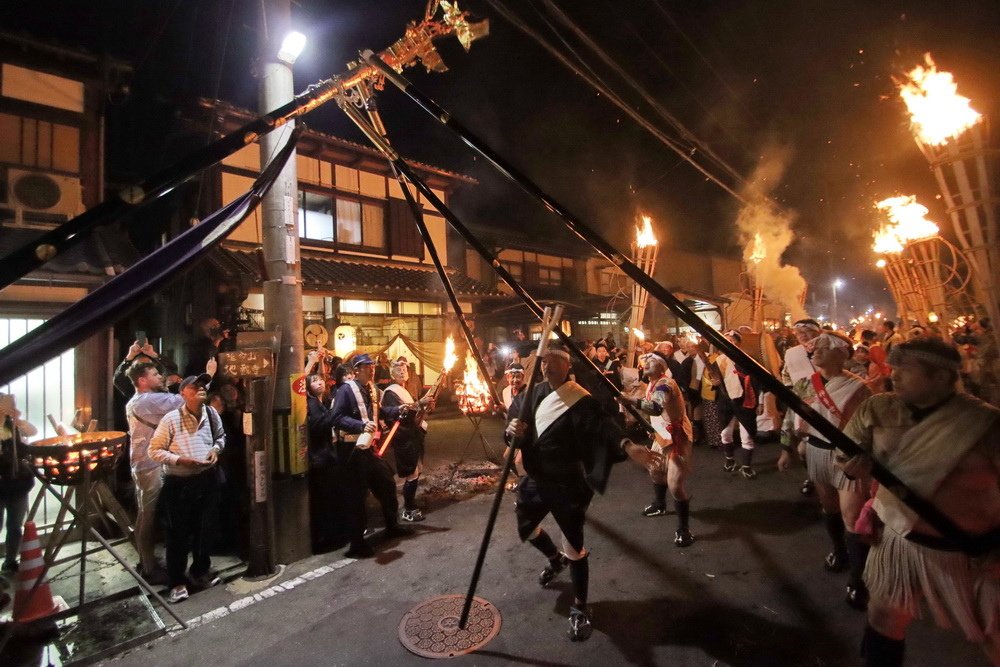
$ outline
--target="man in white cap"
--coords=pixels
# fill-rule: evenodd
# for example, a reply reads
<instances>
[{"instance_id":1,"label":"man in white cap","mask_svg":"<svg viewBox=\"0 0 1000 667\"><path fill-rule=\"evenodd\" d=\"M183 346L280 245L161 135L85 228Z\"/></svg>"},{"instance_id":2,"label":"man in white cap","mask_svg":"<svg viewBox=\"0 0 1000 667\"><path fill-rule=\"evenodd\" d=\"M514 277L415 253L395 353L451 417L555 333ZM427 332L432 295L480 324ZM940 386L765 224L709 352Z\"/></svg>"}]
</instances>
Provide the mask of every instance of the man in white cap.
<instances>
[{"instance_id":1,"label":"man in white cap","mask_svg":"<svg viewBox=\"0 0 1000 667\"><path fill-rule=\"evenodd\" d=\"M566 349L552 345L541 359L541 371L545 382L536 384L531 396L524 396L533 409L533 423L529 424L516 417L510 420L506 433L508 442L519 439L526 475L519 484L516 509L519 537L528 541L548 559L548 564L539 576L539 583L544 587L568 565L574 598L569 617L571 641L585 640L593 633L587 602L589 582L589 553L584 544L584 527L586 512L595 491L603 494L613 464L628 457L650 470L660 469L663 456L626 439L620 426L583 387L569 379L570 357ZM550 512L562 533L562 553L539 524Z\"/></svg>"},{"instance_id":2,"label":"man in white cap","mask_svg":"<svg viewBox=\"0 0 1000 667\"><path fill-rule=\"evenodd\" d=\"M848 477L836 464L833 445L794 412L793 438L801 438L805 442L807 470L815 488L834 550L826 556L824 567L831 572L849 571L846 602L853 607L862 609L867 605L868 596L862 577L869 546L855 531L855 525L868 494L869 479ZM850 340L837 332L824 332L813 340L812 362L817 369L810 377L803 398L816 412L840 429L844 428L858 407L871 393L862 379L844 370L844 364L852 352ZM779 458L778 467L783 470L787 468L793 455L790 450L784 450Z\"/></svg>"}]
</instances>

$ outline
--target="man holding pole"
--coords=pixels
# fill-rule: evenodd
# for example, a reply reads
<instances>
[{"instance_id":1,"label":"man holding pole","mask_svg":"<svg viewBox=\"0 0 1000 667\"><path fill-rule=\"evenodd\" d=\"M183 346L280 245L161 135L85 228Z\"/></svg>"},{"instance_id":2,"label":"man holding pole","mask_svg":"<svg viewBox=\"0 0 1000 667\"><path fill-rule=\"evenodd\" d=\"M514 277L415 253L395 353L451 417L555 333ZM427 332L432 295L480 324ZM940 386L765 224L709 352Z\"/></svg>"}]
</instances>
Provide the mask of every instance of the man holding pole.
<instances>
[{"instance_id":1,"label":"man holding pole","mask_svg":"<svg viewBox=\"0 0 1000 667\"><path fill-rule=\"evenodd\" d=\"M381 415L392 438L390 445L395 457L397 475L404 480L402 492L403 498L403 508L400 515L403 521L418 522L425 518L422 512L414 503L419 480L428 425L422 415L434 407L434 396L430 393L416 401L406 388L409 377L408 362L397 360L391 364L390 375L392 382L382 394Z\"/></svg>"},{"instance_id":2,"label":"man holding pole","mask_svg":"<svg viewBox=\"0 0 1000 667\"><path fill-rule=\"evenodd\" d=\"M662 468L663 456L624 438L621 428L579 384L568 379L570 367L570 354L560 346L552 345L543 352L540 369L545 382L537 385L525 399L531 401L533 425L517 418L511 420L506 432L508 440L520 439L524 467L527 473L519 485L516 514L520 539L528 541L549 560L539 577L539 583L544 587L568 565L574 597L569 616L571 640L585 640L593 633L587 603L589 576L588 552L584 545L584 525L586 512L595 491L603 492L610 473L611 465L628 457L650 470ZM562 553L552 539L539 525L550 512L562 532Z\"/></svg>"}]
</instances>

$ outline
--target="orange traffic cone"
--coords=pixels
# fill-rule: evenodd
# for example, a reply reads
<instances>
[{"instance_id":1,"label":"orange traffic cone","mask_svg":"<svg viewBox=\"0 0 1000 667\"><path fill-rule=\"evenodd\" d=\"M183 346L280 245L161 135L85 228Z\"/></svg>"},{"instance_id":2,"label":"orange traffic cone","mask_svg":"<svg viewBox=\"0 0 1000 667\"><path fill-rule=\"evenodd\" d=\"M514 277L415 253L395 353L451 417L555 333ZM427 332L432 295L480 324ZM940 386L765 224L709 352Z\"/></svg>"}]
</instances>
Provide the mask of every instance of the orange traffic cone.
<instances>
[{"instance_id":1,"label":"orange traffic cone","mask_svg":"<svg viewBox=\"0 0 1000 667\"><path fill-rule=\"evenodd\" d=\"M13 611L13 621L21 623L25 623L37 620L56 613L62 610L62 606L53 600L49 585L43 581L35 585L44 568L44 562L36 527L34 521L28 521L25 525L17 588L15 595Z\"/></svg>"}]
</instances>

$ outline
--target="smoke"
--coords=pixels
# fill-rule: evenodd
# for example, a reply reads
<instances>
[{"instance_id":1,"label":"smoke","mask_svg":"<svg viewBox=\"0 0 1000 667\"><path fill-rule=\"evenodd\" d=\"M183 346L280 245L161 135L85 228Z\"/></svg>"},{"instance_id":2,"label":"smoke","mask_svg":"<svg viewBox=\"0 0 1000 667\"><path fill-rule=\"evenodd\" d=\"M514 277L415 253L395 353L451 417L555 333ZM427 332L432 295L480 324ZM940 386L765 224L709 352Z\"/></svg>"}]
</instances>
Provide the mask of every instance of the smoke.
<instances>
[{"instance_id":1,"label":"smoke","mask_svg":"<svg viewBox=\"0 0 1000 667\"><path fill-rule=\"evenodd\" d=\"M739 212L736 222L740 236L740 242L744 249L744 259L756 272L756 278L766 297L781 304L791 313L793 320L807 317L801 302L807 284L795 266L782 264L781 258L793 239L792 226L796 218L794 211L779 208L775 202L768 198L778 185L792 157L792 151L786 147L775 147L764 151L760 162L744 188L742 193L747 203ZM750 257L756 248L758 252L763 245L764 257L757 263L751 262ZM761 240L755 244L756 237Z\"/></svg>"}]
</instances>

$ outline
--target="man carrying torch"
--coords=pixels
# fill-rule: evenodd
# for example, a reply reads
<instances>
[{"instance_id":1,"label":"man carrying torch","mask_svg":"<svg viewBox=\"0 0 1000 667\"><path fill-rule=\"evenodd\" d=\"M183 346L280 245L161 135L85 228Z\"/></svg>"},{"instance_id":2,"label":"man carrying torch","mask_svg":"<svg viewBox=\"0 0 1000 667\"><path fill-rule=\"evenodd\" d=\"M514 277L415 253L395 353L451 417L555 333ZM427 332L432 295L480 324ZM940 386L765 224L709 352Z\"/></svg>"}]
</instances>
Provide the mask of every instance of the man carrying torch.
<instances>
[{"instance_id":1,"label":"man carrying torch","mask_svg":"<svg viewBox=\"0 0 1000 667\"><path fill-rule=\"evenodd\" d=\"M659 470L663 464L663 456L625 438L619 425L582 386L569 379L570 355L562 346L552 345L541 354L541 371L545 382L537 384L529 394L520 394L510 414L521 400L530 400L529 418L533 414L533 423L519 418L511 419L506 432L508 442L519 439L526 473L518 488L516 511L519 537L528 541L549 560L539 577L539 583L544 587L568 565L574 598L569 617L571 641L586 640L592 631L587 601L589 577L588 552L584 545L584 525L586 512L595 491L603 493L613 464L628 457L650 470ZM550 512L562 533L562 553L539 524Z\"/></svg>"},{"instance_id":2,"label":"man carrying torch","mask_svg":"<svg viewBox=\"0 0 1000 667\"><path fill-rule=\"evenodd\" d=\"M395 457L397 475L404 479L403 490L403 507L400 516L403 521L412 522L423 521L425 517L420 509L416 507L415 500L424 452L424 443L428 426L423 416L435 406L437 384L423 397L415 400L406 388L409 378L409 368L406 360L397 360L391 364L390 374L392 382L382 394L381 416L390 432L382 449L390 443Z\"/></svg>"}]
</instances>

